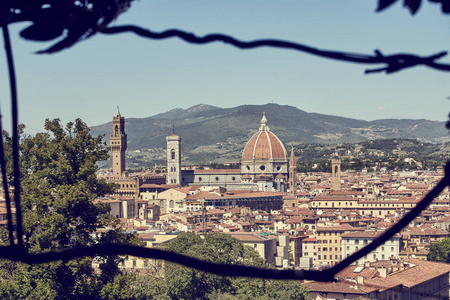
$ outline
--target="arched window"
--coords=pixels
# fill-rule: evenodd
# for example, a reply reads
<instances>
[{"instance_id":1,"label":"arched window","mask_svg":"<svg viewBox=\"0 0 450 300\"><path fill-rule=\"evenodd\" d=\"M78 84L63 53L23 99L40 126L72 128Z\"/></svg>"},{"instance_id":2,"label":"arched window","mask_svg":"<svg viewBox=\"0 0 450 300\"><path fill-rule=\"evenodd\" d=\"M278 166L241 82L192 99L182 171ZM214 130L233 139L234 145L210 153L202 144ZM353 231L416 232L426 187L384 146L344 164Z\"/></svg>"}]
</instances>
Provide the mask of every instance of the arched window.
<instances>
[{"instance_id":1,"label":"arched window","mask_svg":"<svg viewBox=\"0 0 450 300\"><path fill-rule=\"evenodd\" d=\"M173 148L171 151L171 159L175 159L175 151Z\"/></svg>"}]
</instances>

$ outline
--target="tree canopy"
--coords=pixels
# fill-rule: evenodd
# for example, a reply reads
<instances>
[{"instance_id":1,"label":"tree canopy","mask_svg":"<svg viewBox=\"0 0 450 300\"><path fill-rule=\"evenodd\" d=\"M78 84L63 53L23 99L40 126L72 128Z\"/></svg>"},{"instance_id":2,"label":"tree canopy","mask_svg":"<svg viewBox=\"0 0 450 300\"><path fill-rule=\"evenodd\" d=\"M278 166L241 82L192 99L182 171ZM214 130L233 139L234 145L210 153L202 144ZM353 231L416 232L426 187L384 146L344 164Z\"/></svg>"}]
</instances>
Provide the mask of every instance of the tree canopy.
<instances>
[{"instance_id":1,"label":"tree canopy","mask_svg":"<svg viewBox=\"0 0 450 300\"><path fill-rule=\"evenodd\" d=\"M440 262L450 263L450 238L446 238L438 242L431 243L430 246L429 252L427 258L427 260L433 261Z\"/></svg>"},{"instance_id":2,"label":"tree canopy","mask_svg":"<svg viewBox=\"0 0 450 300\"><path fill-rule=\"evenodd\" d=\"M140 245L141 243L134 234L128 234L117 228L118 220L108 215L109 207L105 204L95 202L96 198L112 192L115 187L103 180L96 177L97 161L105 160L108 156L108 150L101 136L93 137L88 126L80 119L70 122L64 128L59 119L50 120L46 119L45 124L46 132L31 136L22 134L20 146L21 155L20 160L22 188L22 201L24 247L30 253L39 253L104 243L112 243ZM47 299L94 298L99 297L99 291L117 281L115 277L121 275L117 264L121 258L116 256L97 257L100 262L100 272L94 272L92 257L79 258L68 261L60 261L39 265L31 265L1 261L0 277L9 279L0 281L0 295L4 298L34 298ZM4 132L7 162L11 171L11 138ZM7 235L3 231L2 238L3 244L8 244ZM101 228L107 228L108 232L100 234L96 231Z\"/></svg>"},{"instance_id":3,"label":"tree canopy","mask_svg":"<svg viewBox=\"0 0 450 300\"><path fill-rule=\"evenodd\" d=\"M169 298L174 299L273 299L309 299L308 290L298 281L282 281L233 277L226 277L210 274L167 262L165 266L165 281ZM218 263L247 265L259 267L266 267L264 260L253 248L246 246L239 240L229 235L221 233L210 233L201 237L193 232L181 234L169 243L167 250L180 253L207 261Z\"/></svg>"}]
</instances>

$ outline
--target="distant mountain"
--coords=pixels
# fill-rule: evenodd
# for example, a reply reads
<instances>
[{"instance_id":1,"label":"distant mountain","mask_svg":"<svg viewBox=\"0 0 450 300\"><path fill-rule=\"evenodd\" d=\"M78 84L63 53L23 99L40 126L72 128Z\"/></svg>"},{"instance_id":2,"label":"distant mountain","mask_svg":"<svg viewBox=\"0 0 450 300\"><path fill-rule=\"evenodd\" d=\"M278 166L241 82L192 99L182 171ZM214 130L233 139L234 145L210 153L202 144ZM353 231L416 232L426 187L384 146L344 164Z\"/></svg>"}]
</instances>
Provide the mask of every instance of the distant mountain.
<instances>
[{"instance_id":1,"label":"distant mountain","mask_svg":"<svg viewBox=\"0 0 450 300\"><path fill-rule=\"evenodd\" d=\"M191 115L199 112L217 109L219 108L217 107L204 104L200 104L187 109L176 108L164 113L158 114L150 118L163 119L167 119L171 120L183 118L188 117Z\"/></svg>"},{"instance_id":2,"label":"distant mountain","mask_svg":"<svg viewBox=\"0 0 450 300\"><path fill-rule=\"evenodd\" d=\"M285 144L293 144L316 143L324 144L353 143L378 139L397 138L412 139L425 142L438 143L450 141L444 122L424 120L398 119L391 119L368 121L314 113L309 113L292 106L274 104L256 105L244 105L232 108L222 108L201 104L187 109L174 109L168 112L145 118L131 118L126 116L126 131L128 135L128 150L154 151L164 149L166 144L165 137L171 134L174 127L175 133L182 137L183 155L194 161L200 159L215 160L219 158L224 159L238 159L241 151L250 137L258 130L263 112L266 112L269 127L281 140ZM112 122L92 127L93 134L105 134L109 140ZM158 160L150 154L149 159Z\"/></svg>"}]
</instances>

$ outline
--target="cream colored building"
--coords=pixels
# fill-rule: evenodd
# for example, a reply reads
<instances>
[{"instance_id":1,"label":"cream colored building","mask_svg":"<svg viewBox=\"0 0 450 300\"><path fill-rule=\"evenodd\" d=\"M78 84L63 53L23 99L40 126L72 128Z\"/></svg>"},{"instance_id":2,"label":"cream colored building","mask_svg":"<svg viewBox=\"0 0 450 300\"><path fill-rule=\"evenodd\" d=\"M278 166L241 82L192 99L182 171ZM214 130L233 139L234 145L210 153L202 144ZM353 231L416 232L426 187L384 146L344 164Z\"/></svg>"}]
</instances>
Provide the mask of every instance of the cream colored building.
<instances>
[{"instance_id":1,"label":"cream colored building","mask_svg":"<svg viewBox=\"0 0 450 300\"><path fill-rule=\"evenodd\" d=\"M186 210L184 206L184 200L189 194L189 187L181 187L179 188L171 188L159 193L158 197L161 208L162 211L167 213L172 212L178 212ZM153 202L150 199L149 202Z\"/></svg>"},{"instance_id":2,"label":"cream colored building","mask_svg":"<svg viewBox=\"0 0 450 300\"><path fill-rule=\"evenodd\" d=\"M385 232L375 231L362 231L356 232L345 233L341 235L342 243L342 257L346 258L355 252L360 250L364 247L372 242L376 238ZM357 264L361 264L367 262L374 262L380 260L398 259L400 250L400 240L401 236L397 234L389 240L382 245L378 247L367 255L360 259L355 262Z\"/></svg>"},{"instance_id":3,"label":"cream colored building","mask_svg":"<svg viewBox=\"0 0 450 300\"><path fill-rule=\"evenodd\" d=\"M327 265L332 266L336 264L342 260L341 235L352 230L352 227L346 224L342 225L334 226L317 226L316 229L317 256L317 263L320 265Z\"/></svg>"}]
</instances>

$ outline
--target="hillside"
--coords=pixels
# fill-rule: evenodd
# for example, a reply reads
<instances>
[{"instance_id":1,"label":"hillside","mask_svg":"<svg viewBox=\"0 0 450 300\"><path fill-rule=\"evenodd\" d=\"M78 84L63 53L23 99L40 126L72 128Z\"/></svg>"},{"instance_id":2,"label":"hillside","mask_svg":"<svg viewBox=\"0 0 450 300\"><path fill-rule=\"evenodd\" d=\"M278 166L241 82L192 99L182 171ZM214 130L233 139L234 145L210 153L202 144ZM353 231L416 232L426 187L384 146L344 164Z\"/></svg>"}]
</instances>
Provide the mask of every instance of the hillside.
<instances>
[{"instance_id":1,"label":"hillside","mask_svg":"<svg viewBox=\"0 0 450 300\"><path fill-rule=\"evenodd\" d=\"M314 143L323 144L331 144L354 143L372 140L396 138L416 140L429 143L442 143L450 141L444 122L431 121L427 120L391 119L368 121L306 112L295 107L275 104L255 105L244 105L232 108L221 108L202 104L186 109L175 109L168 112L145 118L131 118L126 116L126 131L128 135L128 153L131 157L130 164L135 164L139 161L146 161L146 165L151 166L164 162L165 137L171 134L174 127L175 133L182 137L182 143L184 160L193 163L219 161L239 160L240 153L248 139L258 130L262 115L265 111L271 131L277 135L285 145L290 144L297 145ZM93 134L106 134L107 142L111 131L111 122L92 127Z\"/></svg>"}]
</instances>

